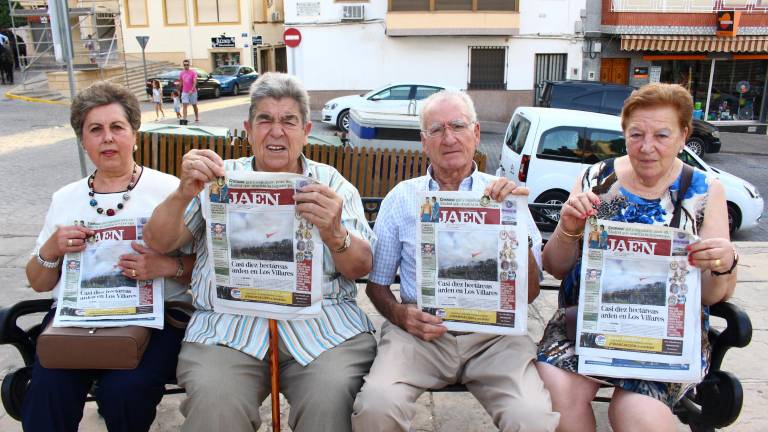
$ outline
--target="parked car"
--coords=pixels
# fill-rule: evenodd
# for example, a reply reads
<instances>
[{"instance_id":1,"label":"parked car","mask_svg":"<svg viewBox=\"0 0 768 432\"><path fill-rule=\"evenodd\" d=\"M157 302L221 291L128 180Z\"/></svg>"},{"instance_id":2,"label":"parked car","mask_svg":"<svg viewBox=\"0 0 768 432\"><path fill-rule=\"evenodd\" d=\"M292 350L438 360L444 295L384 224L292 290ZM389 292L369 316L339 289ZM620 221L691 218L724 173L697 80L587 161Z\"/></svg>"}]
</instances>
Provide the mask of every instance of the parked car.
<instances>
[{"instance_id":1,"label":"parked car","mask_svg":"<svg viewBox=\"0 0 768 432\"><path fill-rule=\"evenodd\" d=\"M556 108L571 109L609 114L619 116L625 100L635 88L628 86L617 84L589 81L569 80L571 81L545 81L538 106ZM705 153L716 153L720 151L721 145L719 130L713 125L705 121L693 119L693 128L686 144L697 156L701 156Z\"/></svg>"},{"instance_id":2,"label":"parked car","mask_svg":"<svg viewBox=\"0 0 768 432\"><path fill-rule=\"evenodd\" d=\"M241 90L247 89L258 79L259 74L249 67L238 65L230 65L226 66L219 66L212 72L213 78L219 81L221 87L221 91L228 94L235 95L239 94Z\"/></svg>"},{"instance_id":3,"label":"parked car","mask_svg":"<svg viewBox=\"0 0 768 432\"><path fill-rule=\"evenodd\" d=\"M159 80L164 98L171 98L171 94L173 90L177 90L181 92L179 77L182 69L178 68L165 71L154 77L149 78L146 83L146 91L148 95L152 96L152 81ZM211 75L201 69L192 67L191 69L197 73L197 79L198 95L201 97L209 97L218 98L221 94L221 83Z\"/></svg>"},{"instance_id":4,"label":"parked car","mask_svg":"<svg viewBox=\"0 0 768 432\"><path fill-rule=\"evenodd\" d=\"M325 104L322 110L322 122L334 125L339 129L345 132L349 131L349 111L354 108L367 111L418 115L422 100L432 94L449 87L440 84L426 83L392 83L364 94L345 96L332 99Z\"/></svg>"},{"instance_id":5,"label":"parked car","mask_svg":"<svg viewBox=\"0 0 768 432\"><path fill-rule=\"evenodd\" d=\"M508 125L502 146L500 163L497 175L507 177L529 188L529 203L563 204L576 181L587 166L608 158L627 154L619 117L605 114L552 108L520 107L514 113ZM724 186L728 209L730 231L755 227L763 210L764 202L756 187L748 182L728 173L708 165L691 150L686 147L679 157L685 163L714 174ZM556 221L559 217L559 212L553 210L545 213Z\"/></svg>"}]
</instances>

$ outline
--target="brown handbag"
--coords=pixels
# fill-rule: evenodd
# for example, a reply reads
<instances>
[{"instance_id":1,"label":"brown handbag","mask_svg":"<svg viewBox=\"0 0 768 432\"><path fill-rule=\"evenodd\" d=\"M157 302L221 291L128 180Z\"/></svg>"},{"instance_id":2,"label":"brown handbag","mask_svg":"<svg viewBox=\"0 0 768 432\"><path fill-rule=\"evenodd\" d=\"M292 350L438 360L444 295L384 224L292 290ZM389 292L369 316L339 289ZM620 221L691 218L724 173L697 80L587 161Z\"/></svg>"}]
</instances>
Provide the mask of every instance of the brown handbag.
<instances>
[{"instance_id":1,"label":"brown handbag","mask_svg":"<svg viewBox=\"0 0 768 432\"><path fill-rule=\"evenodd\" d=\"M56 369L135 369L139 364L151 337L151 330L145 327L133 326L102 328L52 327L52 319L38 337L36 351L41 364L45 368Z\"/></svg>"}]
</instances>

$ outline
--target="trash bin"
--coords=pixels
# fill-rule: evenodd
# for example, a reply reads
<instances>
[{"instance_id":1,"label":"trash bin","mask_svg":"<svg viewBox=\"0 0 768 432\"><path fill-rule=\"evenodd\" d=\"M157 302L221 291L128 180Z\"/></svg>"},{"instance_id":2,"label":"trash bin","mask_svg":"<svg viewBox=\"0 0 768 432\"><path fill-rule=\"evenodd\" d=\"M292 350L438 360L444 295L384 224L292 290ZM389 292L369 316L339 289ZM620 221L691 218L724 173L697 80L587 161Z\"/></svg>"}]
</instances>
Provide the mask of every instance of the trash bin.
<instances>
[{"instance_id":1,"label":"trash bin","mask_svg":"<svg viewBox=\"0 0 768 432\"><path fill-rule=\"evenodd\" d=\"M214 150L224 158L240 157L242 150L239 139L233 140L231 132L228 128L208 126L188 126L152 123L141 126L137 135L137 149L134 156L137 163L173 175L178 175L183 155L191 148L206 148Z\"/></svg>"}]
</instances>

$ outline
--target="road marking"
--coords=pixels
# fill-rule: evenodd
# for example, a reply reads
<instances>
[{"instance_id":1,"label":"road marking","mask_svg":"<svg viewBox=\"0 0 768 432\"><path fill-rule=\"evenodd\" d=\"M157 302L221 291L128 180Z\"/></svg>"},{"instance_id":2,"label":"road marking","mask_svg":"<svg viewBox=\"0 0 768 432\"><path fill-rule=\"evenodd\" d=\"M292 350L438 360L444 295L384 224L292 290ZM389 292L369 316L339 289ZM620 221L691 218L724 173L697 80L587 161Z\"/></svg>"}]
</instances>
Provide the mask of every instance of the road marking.
<instances>
[{"instance_id":1,"label":"road marking","mask_svg":"<svg viewBox=\"0 0 768 432\"><path fill-rule=\"evenodd\" d=\"M9 99L13 99L37 103L42 103L60 105L69 105L69 101L57 101L37 98L33 98L14 94L10 92L6 92L5 97Z\"/></svg>"}]
</instances>

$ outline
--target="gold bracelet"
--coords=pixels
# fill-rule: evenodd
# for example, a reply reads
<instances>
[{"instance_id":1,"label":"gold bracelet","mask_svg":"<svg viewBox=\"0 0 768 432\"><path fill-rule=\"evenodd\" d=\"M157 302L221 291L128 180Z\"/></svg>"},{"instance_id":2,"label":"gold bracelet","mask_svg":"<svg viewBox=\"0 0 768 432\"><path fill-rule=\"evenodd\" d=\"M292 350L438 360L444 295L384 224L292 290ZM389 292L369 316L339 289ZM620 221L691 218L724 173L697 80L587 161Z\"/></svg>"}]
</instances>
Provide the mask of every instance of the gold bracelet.
<instances>
[{"instance_id":1,"label":"gold bracelet","mask_svg":"<svg viewBox=\"0 0 768 432\"><path fill-rule=\"evenodd\" d=\"M579 232L578 234L574 234L568 233L561 227L559 227L557 231L558 233L563 235L570 239L569 241L576 242L580 240L583 236L583 232Z\"/></svg>"}]
</instances>

